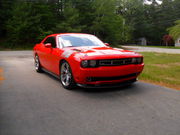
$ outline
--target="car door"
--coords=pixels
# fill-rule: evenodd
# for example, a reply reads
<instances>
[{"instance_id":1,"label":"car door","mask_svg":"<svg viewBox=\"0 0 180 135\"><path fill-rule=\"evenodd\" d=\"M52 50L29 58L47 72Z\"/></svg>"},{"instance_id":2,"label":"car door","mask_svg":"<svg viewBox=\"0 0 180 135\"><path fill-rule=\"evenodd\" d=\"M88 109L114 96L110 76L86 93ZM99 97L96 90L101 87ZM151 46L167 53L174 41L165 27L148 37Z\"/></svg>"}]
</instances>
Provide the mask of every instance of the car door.
<instances>
[{"instance_id":1,"label":"car door","mask_svg":"<svg viewBox=\"0 0 180 135\"><path fill-rule=\"evenodd\" d=\"M51 45L53 42L54 37L50 36L52 37L47 37L44 42L42 42L41 48L41 52L40 59L42 62L41 63L44 68L50 71L51 71L51 67L50 64L51 66L50 61L52 59L50 59L53 47L52 49L52 47L48 48L50 47L46 47L46 44L50 43Z\"/></svg>"},{"instance_id":2,"label":"car door","mask_svg":"<svg viewBox=\"0 0 180 135\"><path fill-rule=\"evenodd\" d=\"M61 58L62 50L60 46L59 48L58 40L58 36L51 38L52 49L49 55L48 60L49 58L49 64L48 62L49 66L50 71L57 75L59 75L59 63Z\"/></svg>"}]
</instances>

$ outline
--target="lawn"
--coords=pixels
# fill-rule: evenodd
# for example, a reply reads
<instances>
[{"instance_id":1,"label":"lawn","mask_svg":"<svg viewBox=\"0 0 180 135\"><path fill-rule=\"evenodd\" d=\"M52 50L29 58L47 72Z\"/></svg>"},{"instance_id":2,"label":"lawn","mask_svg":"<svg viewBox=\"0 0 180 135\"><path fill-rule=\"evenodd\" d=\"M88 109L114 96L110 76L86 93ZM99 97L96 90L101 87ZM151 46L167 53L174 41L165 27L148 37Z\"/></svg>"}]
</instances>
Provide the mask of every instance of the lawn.
<instances>
[{"instance_id":1,"label":"lawn","mask_svg":"<svg viewBox=\"0 0 180 135\"><path fill-rule=\"evenodd\" d=\"M164 86L177 89L180 90L180 54L169 54L161 53L145 52L140 53L144 55L144 57L145 67L143 72L140 76L139 79L143 81L153 83Z\"/></svg>"}]
</instances>

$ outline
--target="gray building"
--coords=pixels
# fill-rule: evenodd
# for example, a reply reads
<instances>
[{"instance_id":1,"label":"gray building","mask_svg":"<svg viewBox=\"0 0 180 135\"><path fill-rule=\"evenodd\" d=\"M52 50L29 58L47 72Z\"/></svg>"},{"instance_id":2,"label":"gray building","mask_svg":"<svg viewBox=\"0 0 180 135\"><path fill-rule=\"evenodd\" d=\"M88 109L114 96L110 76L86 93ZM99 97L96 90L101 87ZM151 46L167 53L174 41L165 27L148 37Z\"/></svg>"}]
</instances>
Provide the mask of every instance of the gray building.
<instances>
[{"instance_id":1,"label":"gray building","mask_svg":"<svg viewBox=\"0 0 180 135\"><path fill-rule=\"evenodd\" d=\"M179 38L178 37L175 41L175 46L176 46L180 47L180 35Z\"/></svg>"}]
</instances>

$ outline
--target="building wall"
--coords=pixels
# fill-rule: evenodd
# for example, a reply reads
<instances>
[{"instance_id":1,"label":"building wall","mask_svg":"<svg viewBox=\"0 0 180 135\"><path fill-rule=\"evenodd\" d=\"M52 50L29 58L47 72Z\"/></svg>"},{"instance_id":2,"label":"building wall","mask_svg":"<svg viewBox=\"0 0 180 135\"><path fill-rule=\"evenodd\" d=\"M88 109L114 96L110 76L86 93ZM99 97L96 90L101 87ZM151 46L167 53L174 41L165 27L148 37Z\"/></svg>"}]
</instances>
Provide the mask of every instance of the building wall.
<instances>
[{"instance_id":1,"label":"building wall","mask_svg":"<svg viewBox=\"0 0 180 135\"><path fill-rule=\"evenodd\" d=\"M180 36L175 42L175 46L180 46Z\"/></svg>"}]
</instances>

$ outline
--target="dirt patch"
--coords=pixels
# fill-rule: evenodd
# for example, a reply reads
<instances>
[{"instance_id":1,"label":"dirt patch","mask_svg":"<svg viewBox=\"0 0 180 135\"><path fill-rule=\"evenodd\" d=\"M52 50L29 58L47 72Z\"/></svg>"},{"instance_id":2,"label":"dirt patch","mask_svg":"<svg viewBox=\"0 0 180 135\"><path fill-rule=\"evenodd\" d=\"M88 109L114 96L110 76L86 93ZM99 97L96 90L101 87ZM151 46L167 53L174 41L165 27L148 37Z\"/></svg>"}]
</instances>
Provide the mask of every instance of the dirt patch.
<instances>
[{"instance_id":1,"label":"dirt patch","mask_svg":"<svg viewBox=\"0 0 180 135\"><path fill-rule=\"evenodd\" d=\"M142 82L154 84L159 85L164 87L171 88L177 90L179 90L180 92L180 86L179 85L175 85L167 84L163 82L156 82L149 80L139 80Z\"/></svg>"},{"instance_id":2,"label":"dirt patch","mask_svg":"<svg viewBox=\"0 0 180 135\"><path fill-rule=\"evenodd\" d=\"M162 64L150 64L153 66L164 68L169 68L171 66L180 66L180 62L176 62L176 63Z\"/></svg>"},{"instance_id":3,"label":"dirt patch","mask_svg":"<svg viewBox=\"0 0 180 135\"><path fill-rule=\"evenodd\" d=\"M0 81L4 80L3 73L3 69L1 67L0 69Z\"/></svg>"},{"instance_id":4,"label":"dirt patch","mask_svg":"<svg viewBox=\"0 0 180 135\"><path fill-rule=\"evenodd\" d=\"M180 62L176 62L176 63L171 64L175 66L180 66Z\"/></svg>"},{"instance_id":5,"label":"dirt patch","mask_svg":"<svg viewBox=\"0 0 180 135\"><path fill-rule=\"evenodd\" d=\"M171 67L167 64L152 64L150 65L162 68L167 68Z\"/></svg>"},{"instance_id":6,"label":"dirt patch","mask_svg":"<svg viewBox=\"0 0 180 135\"><path fill-rule=\"evenodd\" d=\"M155 53L155 56L161 56L161 53Z\"/></svg>"},{"instance_id":7,"label":"dirt patch","mask_svg":"<svg viewBox=\"0 0 180 135\"><path fill-rule=\"evenodd\" d=\"M176 81L176 79L174 78L168 77L164 77L164 79L171 81Z\"/></svg>"}]
</instances>

